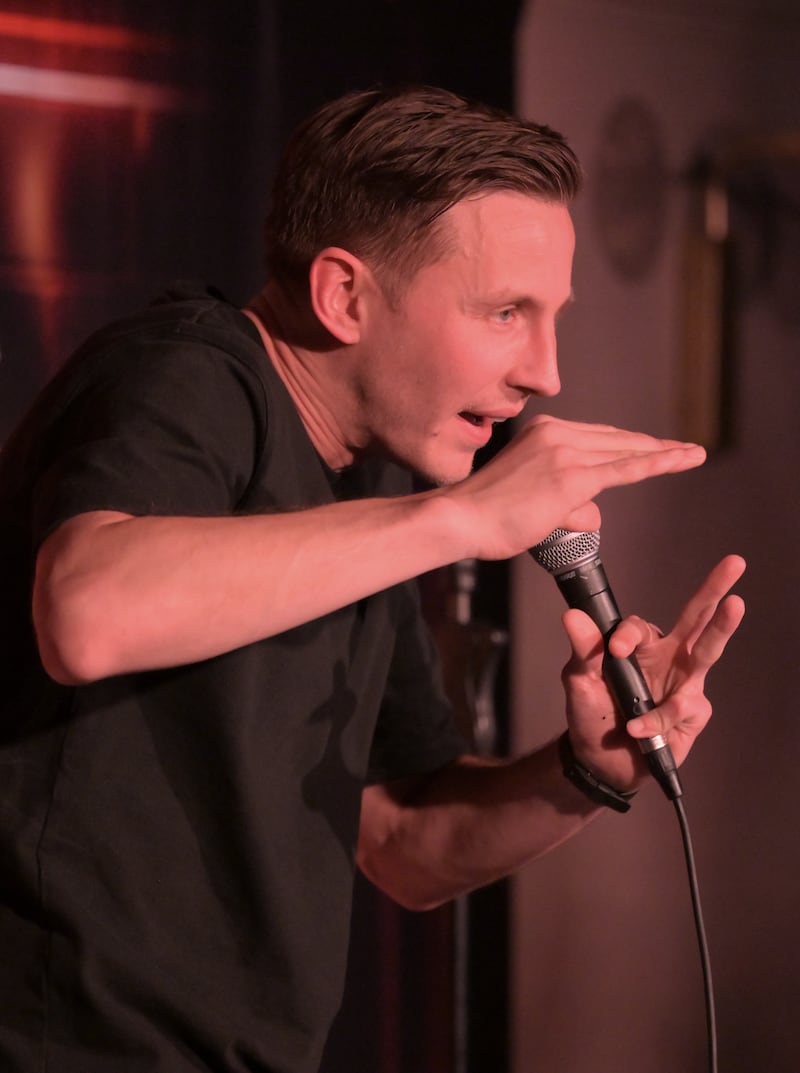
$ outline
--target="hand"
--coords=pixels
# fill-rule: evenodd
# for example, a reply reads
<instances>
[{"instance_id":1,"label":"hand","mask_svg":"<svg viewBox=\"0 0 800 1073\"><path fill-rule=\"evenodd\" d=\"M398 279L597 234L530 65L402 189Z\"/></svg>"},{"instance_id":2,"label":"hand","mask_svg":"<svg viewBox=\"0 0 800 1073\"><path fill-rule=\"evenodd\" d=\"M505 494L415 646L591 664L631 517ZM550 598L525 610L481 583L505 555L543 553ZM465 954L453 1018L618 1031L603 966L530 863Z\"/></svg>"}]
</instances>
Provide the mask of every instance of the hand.
<instances>
[{"instance_id":1,"label":"hand","mask_svg":"<svg viewBox=\"0 0 800 1073\"><path fill-rule=\"evenodd\" d=\"M527 424L501 452L468 478L439 492L470 511L464 529L475 542L470 558L497 559L514 556L542 540L556 527L577 530L599 529L600 513L592 499L606 488L629 484L662 474L678 472L701 465L706 456L702 447L603 425L589 425L540 415Z\"/></svg>"},{"instance_id":2,"label":"hand","mask_svg":"<svg viewBox=\"0 0 800 1073\"><path fill-rule=\"evenodd\" d=\"M621 791L637 786L647 770L634 739L664 735L679 766L711 717L711 705L703 690L707 673L720 657L742 619L745 607L740 597L726 594L745 570L745 561L737 556L727 556L710 573L685 606L671 632L664 637L656 627L635 616L622 620L608 644L613 655L624 659L635 651L658 707L621 727L613 703L602 679L603 642L598 630L583 612L570 610L563 618L574 652L563 674L567 698L567 715L574 752L583 764L597 776Z\"/></svg>"}]
</instances>

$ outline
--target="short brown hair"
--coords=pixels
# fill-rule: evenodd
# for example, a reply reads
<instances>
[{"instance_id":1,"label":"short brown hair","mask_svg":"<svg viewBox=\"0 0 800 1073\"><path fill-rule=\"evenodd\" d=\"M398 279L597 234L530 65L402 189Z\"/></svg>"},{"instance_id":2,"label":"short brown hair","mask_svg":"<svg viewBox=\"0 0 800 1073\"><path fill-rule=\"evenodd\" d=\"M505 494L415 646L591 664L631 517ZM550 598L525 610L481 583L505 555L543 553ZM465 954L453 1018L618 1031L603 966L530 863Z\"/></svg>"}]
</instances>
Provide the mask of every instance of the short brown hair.
<instances>
[{"instance_id":1,"label":"short brown hair","mask_svg":"<svg viewBox=\"0 0 800 1073\"><path fill-rule=\"evenodd\" d=\"M431 86L400 90L371 90L350 93L322 107L299 127L290 141L277 174L265 234L268 271L277 281L294 289L305 284L311 262L324 247L338 245L363 259L391 291L425 265L443 254L443 235L434 225L441 215L460 200L494 190L516 191L547 201L566 203L578 192L582 178L577 158L562 136L546 126L525 122L499 110Z\"/></svg>"}]
</instances>

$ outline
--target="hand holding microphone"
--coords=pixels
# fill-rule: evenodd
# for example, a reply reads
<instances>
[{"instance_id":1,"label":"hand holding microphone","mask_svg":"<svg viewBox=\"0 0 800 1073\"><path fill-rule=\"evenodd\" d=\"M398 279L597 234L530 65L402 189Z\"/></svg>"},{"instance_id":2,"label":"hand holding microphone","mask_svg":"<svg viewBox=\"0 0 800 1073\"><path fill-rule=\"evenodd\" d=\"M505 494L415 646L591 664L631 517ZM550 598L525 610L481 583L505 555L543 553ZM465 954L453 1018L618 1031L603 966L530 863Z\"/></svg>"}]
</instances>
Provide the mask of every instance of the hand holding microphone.
<instances>
[{"instance_id":1,"label":"hand holding microphone","mask_svg":"<svg viewBox=\"0 0 800 1073\"><path fill-rule=\"evenodd\" d=\"M557 528L544 540L529 550L533 558L554 577L569 606L583 611L591 617L604 637L603 676L622 716L627 721L653 709L656 705L634 655L619 659L608 652L608 641L622 618L599 555L600 532L574 532ZM650 770L669 799L674 800L682 795L682 788L672 753L664 737L659 736L639 740L639 745Z\"/></svg>"}]
</instances>

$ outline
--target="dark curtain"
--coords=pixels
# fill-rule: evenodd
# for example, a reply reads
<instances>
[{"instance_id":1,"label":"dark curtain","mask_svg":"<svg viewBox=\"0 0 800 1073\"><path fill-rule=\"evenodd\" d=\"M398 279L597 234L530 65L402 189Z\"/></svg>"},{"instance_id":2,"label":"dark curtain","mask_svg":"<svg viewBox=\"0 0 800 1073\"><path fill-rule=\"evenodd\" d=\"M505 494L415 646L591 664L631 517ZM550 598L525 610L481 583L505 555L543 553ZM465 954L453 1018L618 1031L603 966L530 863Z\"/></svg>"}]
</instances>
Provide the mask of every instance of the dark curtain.
<instances>
[{"instance_id":1,"label":"dark curtain","mask_svg":"<svg viewBox=\"0 0 800 1073\"><path fill-rule=\"evenodd\" d=\"M36 391L77 343L99 324L143 305L171 278L189 276L213 283L240 302L261 284L260 226L277 153L288 131L317 104L341 92L378 83L430 82L509 108L513 100L513 36L519 0L498 0L492 5L446 0L354 0L342 6L304 0L239 0L235 6L199 0L187 7L125 0L19 3L0 16L0 444ZM405 913L359 880L354 907L352 951L345 1002L324 1062L324 1073L501 1073L506 1066L506 893L502 883L461 905L419 915ZM494 566L478 581L477 611L502 627L507 617L507 585L503 568ZM430 602L433 625L442 626L444 600ZM456 957L457 932L469 938Z\"/></svg>"}]
</instances>

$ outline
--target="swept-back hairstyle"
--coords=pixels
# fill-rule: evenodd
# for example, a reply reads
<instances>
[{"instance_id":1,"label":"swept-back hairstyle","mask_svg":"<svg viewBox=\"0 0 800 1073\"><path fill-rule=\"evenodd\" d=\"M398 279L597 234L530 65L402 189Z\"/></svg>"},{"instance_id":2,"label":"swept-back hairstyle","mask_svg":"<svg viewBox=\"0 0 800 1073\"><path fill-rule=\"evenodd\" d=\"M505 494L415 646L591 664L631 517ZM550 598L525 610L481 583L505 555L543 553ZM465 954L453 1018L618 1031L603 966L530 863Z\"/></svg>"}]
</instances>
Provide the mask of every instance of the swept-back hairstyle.
<instances>
[{"instance_id":1,"label":"swept-back hairstyle","mask_svg":"<svg viewBox=\"0 0 800 1073\"><path fill-rule=\"evenodd\" d=\"M291 290L305 289L309 267L315 256L327 246L342 246L369 264L387 291L396 293L422 266L441 257L447 239L437 222L444 212L462 199L500 190L520 192L548 202L566 203L578 192L582 178L577 158L562 136L545 126L523 121L505 112L434 87L353 92L324 106L301 125L290 140L275 179L271 209L265 227L267 268L271 276Z\"/></svg>"}]
</instances>

